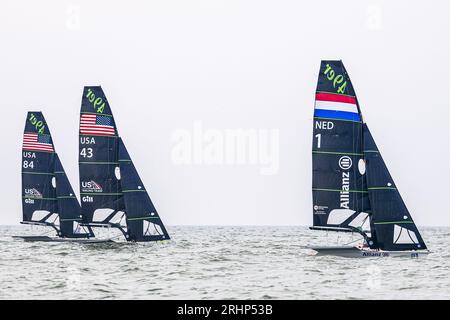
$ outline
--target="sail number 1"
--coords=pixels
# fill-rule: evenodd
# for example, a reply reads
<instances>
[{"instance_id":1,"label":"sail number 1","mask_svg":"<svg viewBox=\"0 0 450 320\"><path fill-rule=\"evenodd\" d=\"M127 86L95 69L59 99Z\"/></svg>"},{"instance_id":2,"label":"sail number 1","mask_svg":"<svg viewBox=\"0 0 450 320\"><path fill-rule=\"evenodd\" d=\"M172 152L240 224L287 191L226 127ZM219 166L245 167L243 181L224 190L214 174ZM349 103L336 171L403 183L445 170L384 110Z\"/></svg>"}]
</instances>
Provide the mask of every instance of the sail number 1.
<instances>
[{"instance_id":1,"label":"sail number 1","mask_svg":"<svg viewBox=\"0 0 450 320\"><path fill-rule=\"evenodd\" d=\"M317 138L317 148L320 149L321 147L321 134L317 134L316 133L315 138Z\"/></svg>"},{"instance_id":2,"label":"sail number 1","mask_svg":"<svg viewBox=\"0 0 450 320\"><path fill-rule=\"evenodd\" d=\"M336 88L338 93L344 94L347 83L348 82L344 81L344 76L340 74L336 76L336 74L332 67L328 64L327 63L324 73L329 81L332 81L333 87Z\"/></svg>"}]
</instances>

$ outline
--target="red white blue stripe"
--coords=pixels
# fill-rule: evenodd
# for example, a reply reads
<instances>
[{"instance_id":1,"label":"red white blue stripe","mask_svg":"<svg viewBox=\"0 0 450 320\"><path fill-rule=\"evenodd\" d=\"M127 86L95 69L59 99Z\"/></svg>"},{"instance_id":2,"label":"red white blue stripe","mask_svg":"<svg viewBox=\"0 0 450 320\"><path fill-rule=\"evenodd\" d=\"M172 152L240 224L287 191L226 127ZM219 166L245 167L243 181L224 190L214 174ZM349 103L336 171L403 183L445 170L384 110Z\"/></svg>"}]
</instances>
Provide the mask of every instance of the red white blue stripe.
<instances>
[{"instance_id":1,"label":"red white blue stripe","mask_svg":"<svg viewBox=\"0 0 450 320\"><path fill-rule=\"evenodd\" d=\"M315 111L314 116L317 117L335 119L349 120L360 121L360 117L357 106L356 99L355 97L330 93L317 92L316 94Z\"/></svg>"}]
</instances>

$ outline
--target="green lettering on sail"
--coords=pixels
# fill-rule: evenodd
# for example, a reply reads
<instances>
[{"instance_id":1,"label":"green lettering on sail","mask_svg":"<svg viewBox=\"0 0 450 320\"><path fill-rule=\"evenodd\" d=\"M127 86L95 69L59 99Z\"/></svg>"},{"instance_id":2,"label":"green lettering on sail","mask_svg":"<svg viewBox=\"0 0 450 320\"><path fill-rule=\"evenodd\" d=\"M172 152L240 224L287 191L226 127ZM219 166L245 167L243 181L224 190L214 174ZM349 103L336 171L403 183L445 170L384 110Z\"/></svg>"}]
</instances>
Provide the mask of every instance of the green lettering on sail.
<instances>
[{"instance_id":1,"label":"green lettering on sail","mask_svg":"<svg viewBox=\"0 0 450 320\"><path fill-rule=\"evenodd\" d=\"M333 82L333 88L337 88L337 92L341 94L344 94L347 83L348 82L344 81L344 76L340 74L338 76L329 64L327 64L324 73L326 76L328 80Z\"/></svg>"},{"instance_id":2,"label":"green lettering on sail","mask_svg":"<svg viewBox=\"0 0 450 320\"><path fill-rule=\"evenodd\" d=\"M42 121L38 121L36 117L35 117L33 113L31 113L30 116L29 120L32 125L36 128L38 133L40 134L44 134L45 130L45 126L43 122Z\"/></svg>"},{"instance_id":3,"label":"green lettering on sail","mask_svg":"<svg viewBox=\"0 0 450 320\"><path fill-rule=\"evenodd\" d=\"M102 113L104 112L105 104L102 97L96 97L94 93L93 93L91 89L88 89L86 96L86 97L93 107L94 110L98 113Z\"/></svg>"}]
</instances>

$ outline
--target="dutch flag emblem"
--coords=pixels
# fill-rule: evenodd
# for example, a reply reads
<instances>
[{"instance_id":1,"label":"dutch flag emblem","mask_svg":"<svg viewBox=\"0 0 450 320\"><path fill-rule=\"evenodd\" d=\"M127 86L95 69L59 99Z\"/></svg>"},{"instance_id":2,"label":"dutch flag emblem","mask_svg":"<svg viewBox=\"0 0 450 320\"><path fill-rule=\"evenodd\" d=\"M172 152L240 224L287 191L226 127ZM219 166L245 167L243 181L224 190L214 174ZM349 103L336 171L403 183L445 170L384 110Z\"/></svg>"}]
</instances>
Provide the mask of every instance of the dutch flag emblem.
<instances>
[{"instance_id":1,"label":"dutch flag emblem","mask_svg":"<svg viewBox=\"0 0 450 320\"><path fill-rule=\"evenodd\" d=\"M317 117L335 119L349 120L360 121L360 117L357 106L356 99L355 97L331 93L317 92L316 95L315 107L315 111L314 116Z\"/></svg>"}]
</instances>

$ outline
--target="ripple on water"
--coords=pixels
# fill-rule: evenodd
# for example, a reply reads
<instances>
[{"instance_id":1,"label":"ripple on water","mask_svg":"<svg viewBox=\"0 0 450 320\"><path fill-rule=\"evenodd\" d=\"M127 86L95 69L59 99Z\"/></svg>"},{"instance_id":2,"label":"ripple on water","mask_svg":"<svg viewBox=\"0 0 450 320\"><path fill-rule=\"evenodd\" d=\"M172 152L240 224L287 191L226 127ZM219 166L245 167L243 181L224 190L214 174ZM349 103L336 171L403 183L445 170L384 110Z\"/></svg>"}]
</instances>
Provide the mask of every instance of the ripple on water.
<instances>
[{"instance_id":1,"label":"ripple on water","mask_svg":"<svg viewBox=\"0 0 450 320\"><path fill-rule=\"evenodd\" d=\"M433 253L426 259L349 259L334 257L313 257L305 247L309 244L335 244L322 233L312 231L302 227L168 227L173 240L159 244L106 243L102 244L71 244L27 243L9 238L14 234L34 234L36 232L23 226L0 227L2 249L0 253L0 298L19 299L34 297L41 299L92 299L143 299L147 298L158 299L227 299L371 299L375 297L382 299L408 299L427 298L450 299L449 255L445 249L450 245L450 228L423 228L423 236Z\"/></svg>"}]
</instances>

